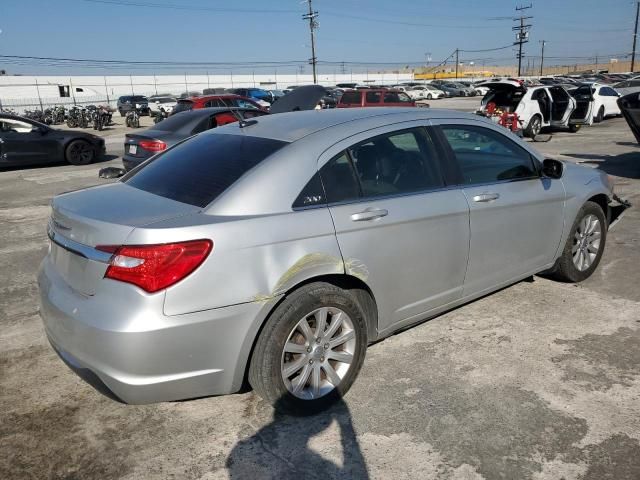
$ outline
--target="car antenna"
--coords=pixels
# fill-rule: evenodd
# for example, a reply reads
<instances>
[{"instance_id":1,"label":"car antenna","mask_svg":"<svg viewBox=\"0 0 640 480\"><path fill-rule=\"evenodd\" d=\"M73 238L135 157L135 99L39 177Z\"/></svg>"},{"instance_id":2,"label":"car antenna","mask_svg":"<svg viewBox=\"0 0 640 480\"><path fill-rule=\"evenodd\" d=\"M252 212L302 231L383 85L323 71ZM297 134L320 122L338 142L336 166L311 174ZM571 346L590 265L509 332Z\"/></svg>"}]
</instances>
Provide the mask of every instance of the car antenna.
<instances>
[{"instance_id":1,"label":"car antenna","mask_svg":"<svg viewBox=\"0 0 640 480\"><path fill-rule=\"evenodd\" d=\"M230 111L238 121L239 127L240 128L242 128L253 125L258 123L257 119L245 120L233 107L229 106L223 97L219 98L222 102Z\"/></svg>"}]
</instances>

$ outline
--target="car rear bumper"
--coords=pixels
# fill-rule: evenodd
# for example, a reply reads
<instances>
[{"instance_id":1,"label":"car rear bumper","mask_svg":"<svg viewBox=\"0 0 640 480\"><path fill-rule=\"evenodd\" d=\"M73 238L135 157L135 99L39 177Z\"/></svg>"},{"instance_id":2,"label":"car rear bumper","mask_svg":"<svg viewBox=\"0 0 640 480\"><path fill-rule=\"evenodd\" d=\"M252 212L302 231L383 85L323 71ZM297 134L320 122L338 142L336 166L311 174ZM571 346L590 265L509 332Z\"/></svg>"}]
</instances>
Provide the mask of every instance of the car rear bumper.
<instances>
[{"instance_id":1,"label":"car rear bumper","mask_svg":"<svg viewBox=\"0 0 640 480\"><path fill-rule=\"evenodd\" d=\"M138 301L116 295L84 296L72 290L58 274L47 256L42 263L38 277L41 305L40 312L49 341L60 356L74 371L100 391L127 403L141 404L231 393L240 389L251 348L260 326L277 299L243 304L176 316L167 316L162 313L162 303L156 294L151 302L148 295L137 295ZM129 286L115 282L120 289Z\"/></svg>"}]
</instances>

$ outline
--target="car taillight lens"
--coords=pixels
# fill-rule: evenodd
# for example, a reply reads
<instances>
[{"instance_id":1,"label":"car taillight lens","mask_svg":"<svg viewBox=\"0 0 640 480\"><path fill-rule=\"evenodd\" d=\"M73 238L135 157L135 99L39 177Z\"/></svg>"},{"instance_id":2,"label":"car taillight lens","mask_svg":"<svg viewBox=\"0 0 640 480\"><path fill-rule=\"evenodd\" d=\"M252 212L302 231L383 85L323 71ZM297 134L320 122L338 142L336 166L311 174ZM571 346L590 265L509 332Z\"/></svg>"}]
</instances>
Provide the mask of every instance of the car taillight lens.
<instances>
[{"instance_id":1,"label":"car taillight lens","mask_svg":"<svg viewBox=\"0 0 640 480\"><path fill-rule=\"evenodd\" d=\"M167 147L166 143L158 140L139 140L139 146L144 149L148 151L157 152L165 150Z\"/></svg>"},{"instance_id":2,"label":"car taillight lens","mask_svg":"<svg viewBox=\"0 0 640 480\"><path fill-rule=\"evenodd\" d=\"M153 245L96 246L98 250L113 254L104 277L133 284L148 292L153 293L166 288L184 279L190 274L207 258L213 247L213 242L209 240L197 240L185 242Z\"/></svg>"}]
</instances>

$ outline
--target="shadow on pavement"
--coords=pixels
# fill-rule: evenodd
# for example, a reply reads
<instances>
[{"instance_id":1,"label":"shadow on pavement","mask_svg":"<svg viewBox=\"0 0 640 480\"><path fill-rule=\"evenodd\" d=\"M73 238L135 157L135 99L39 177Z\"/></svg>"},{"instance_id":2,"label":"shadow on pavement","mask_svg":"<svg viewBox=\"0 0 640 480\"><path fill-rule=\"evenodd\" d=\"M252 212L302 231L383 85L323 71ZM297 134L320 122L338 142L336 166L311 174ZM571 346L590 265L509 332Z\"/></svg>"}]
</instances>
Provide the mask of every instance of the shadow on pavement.
<instances>
[{"instance_id":1,"label":"shadow on pavement","mask_svg":"<svg viewBox=\"0 0 640 480\"><path fill-rule=\"evenodd\" d=\"M640 151L636 152L629 152L617 155L585 154L576 154L566 153L563 155L575 158L581 163L595 164L597 169L601 170L610 175L632 179L640 179Z\"/></svg>"},{"instance_id":2,"label":"shadow on pavement","mask_svg":"<svg viewBox=\"0 0 640 480\"><path fill-rule=\"evenodd\" d=\"M46 168L64 167L65 166L67 167L74 166L65 161L61 161L57 162L43 163L37 164L33 164L22 166L0 167L0 172L4 172L24 170L28 170ZM87 165L77 165L76 167L80 168L103 163L119 158L119 155L111 154L106 154Z\"/></svg>"},{"instance_id":3,"label":"shadow on pavement","mask_svg":"<svg viewBox=\"0 0 640 480\"><path fill-rule=\"evenodd\" d=\"M233 449L227 458L226 465L231 479L317 479L349 479L368 480L369 476L363 456L358 443L348 407L341 399L329 409L321 413L307 416L294 416L280 413L276 407L272 421L251 436L240 441ZM310 440L322 433L331 441L323 442L321 438L311 449ZM336 463L326 457L342 459ZM339 435L339 442L335 440L335 435Z\"/></svg>"}]
</instances>

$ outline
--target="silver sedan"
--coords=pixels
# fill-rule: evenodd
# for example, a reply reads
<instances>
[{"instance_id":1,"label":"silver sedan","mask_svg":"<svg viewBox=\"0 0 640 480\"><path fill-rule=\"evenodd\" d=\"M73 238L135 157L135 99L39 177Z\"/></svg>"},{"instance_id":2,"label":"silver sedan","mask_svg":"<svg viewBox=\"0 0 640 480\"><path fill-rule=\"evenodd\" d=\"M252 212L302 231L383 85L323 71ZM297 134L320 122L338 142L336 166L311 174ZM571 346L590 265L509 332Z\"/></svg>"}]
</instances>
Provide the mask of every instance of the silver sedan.
<instances>
[{"instance_id":1,"label":"silver sedan","mask_svg":"<svg viewBox=\"0 0 640 480\"><path fill-rule=\"evenodd\" d=\"M390 108L386 109L342 109L288 113L262 117L249 124L232 124L196 136L146 161L118 182L54 197L48 230L51 245L39 273L42 319L52 346L67 364L97 387L128 403L147 403L237 392L246 380L262 397L283 409L311 411L325 407L346 393L360 371L369 343L542 271L563 281L578 282L590 276L597 267L605 247L612 191L607 176L596 170L545 158L510 132L479 117L450 111Z\"/></svg>"}]
</instances>

